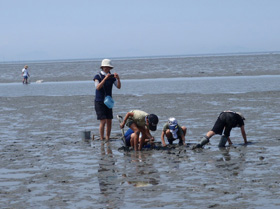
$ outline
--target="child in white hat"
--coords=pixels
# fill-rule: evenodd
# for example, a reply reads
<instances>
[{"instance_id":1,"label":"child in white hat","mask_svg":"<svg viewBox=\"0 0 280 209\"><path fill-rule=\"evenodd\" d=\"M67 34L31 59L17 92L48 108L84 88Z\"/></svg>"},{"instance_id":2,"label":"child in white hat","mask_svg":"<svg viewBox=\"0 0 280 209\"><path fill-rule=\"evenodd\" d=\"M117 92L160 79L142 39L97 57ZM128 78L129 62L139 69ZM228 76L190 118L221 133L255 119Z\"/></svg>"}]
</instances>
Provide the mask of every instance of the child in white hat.
<instances>
[{"instance_id":1,"label":"child in white hat","mask_svg":"<svg viewBox=\"0 0 280 209\"><path fill-rule=\"evenodd\" d=\"M165 139L164 141L164 136L166 136L169 143L170 144L172 145L174 140L179 139L179 145L185 145L185 137L187 130L188 129L184 126L180 126L177 121L174 117L170 117L172 118L169 118L167 123L164 125L161 136L162 146L166 146Z\"/></svg>"}]
</instances>

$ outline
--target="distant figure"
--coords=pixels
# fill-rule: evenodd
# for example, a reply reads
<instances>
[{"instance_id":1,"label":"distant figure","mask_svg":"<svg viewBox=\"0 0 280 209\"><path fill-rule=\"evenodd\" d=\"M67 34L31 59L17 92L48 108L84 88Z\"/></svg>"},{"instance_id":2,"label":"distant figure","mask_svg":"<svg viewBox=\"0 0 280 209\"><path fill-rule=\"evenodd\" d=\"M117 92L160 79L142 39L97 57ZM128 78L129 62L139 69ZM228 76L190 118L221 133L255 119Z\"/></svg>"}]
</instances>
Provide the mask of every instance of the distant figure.
<instances>
[{"instance_id":1,"label":"distant figure","mask_svg":"<svg viewBox=\"0 0 280 209\"><path fill-rule=\"evenodd\" d=\"M30 76L28 72L28 67L26 64L22 70L23 82L22 80L23 84L28 84L28 77Z\"/></svg>"},{"instance_id":2,"label":"distant figure","mask_svg":"<svg viewBox=\"0 0 280 209\"><path fill-rule=\"evenodd\" d=\"M232 144L232 143L230 139L230 133L232 129L236 127L240 127L242 136L244 140L244 143L247 144L247 139L245 130L244 126L244 122L245 118L244 117L241 113L237 112L229 111L225 111L221 112L216 121L212 130L207 133L206 136L202 137L201 142L196 145L192 148L194 149L197 148L201 148L206 144L209 142L210 138L216 134L222 135L219 143L219 147L225 147L226 142L227 143Z\"/></svg>"},{"instance_id":3,"label":"distant figure","mask_svg":"<svg viewBox=\"0 0 280 209\"><path fill-rule=\"evenodd\" d=\"M166 144L164 138L164 136L166 136L169 143L171 146L173 143L174 140L179 139L179 145L185 145L185 137L187 129L185 126L180 126L177 121L174 117L170 117L172 118L169 118L167 123L164 125L161 136L162 146L164 146L165 148Z\"/></svg>"},{"instance_id":4,"label":"distant figure","mask_svg":"<svg viewBox=\"0 0 280 209\"><path fill-rule=\"evenodd\" d=\"M105 125L107 125L106 130L106 140L109 140L111 131L113 115L113 110L107 107L104 103L105 96L109 96L108 95L112 97L112 89L114 84L119 90L121 87L121 82L118 74L117 73L111 74L111 72L110 72L113 68L112 63L111 65L111 60L107 59L103 59L101 63L101 72L95 75L94 79L96 89L95 94L95 109L97 117L97 120L100 120L99 131L100 135L100 139L103 140L104 138L104 133Z\"/></svg>"},{"instance_id":5,"label":"distant figure","mask_svg":"<svg viewBox=\"0 0 280 209\"><path fill-rule=\"evenodd\" d=\"M143 111L139 110L133 110L129 112L128 112L124 118L123 122L124 123L120 124L120 128L124 128L124 124L125 125L132 129L135 134L134 140L133 141L131 145L133 146L135 151L141 150L143 147L146 138L147 139L154 140L154 137L151 135L149 130L154 131L156 131L158 122L158 117L154 114L149 114ZM139 137L140 133L142 133L142 137Z\"/></svg>"}]
</instances>

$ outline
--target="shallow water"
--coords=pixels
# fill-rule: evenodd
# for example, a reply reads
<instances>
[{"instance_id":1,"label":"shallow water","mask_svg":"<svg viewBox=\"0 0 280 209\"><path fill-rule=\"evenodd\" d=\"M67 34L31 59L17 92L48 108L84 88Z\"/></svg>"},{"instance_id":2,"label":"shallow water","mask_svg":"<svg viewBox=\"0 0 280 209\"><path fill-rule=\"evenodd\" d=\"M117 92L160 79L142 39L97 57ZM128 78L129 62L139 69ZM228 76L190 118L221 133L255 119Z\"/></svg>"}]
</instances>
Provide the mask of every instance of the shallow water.
<instances>
[{"instance_id":1,"label":"shallow water","mask_svg":"<svg viewBox=\"0 0 280 209\"><path fill-rule=\"evenodd\" d=\"M158 143L160 139L161 129L168 117L175 116L181 125L186 125L188 129L186 138L188 143L194 144L212 127L220 111L229 109L242 112L246 116L245 127L249 141L254 142L247 146L243 146L239 129L232 129L231 136L234 145L223 149L218 149L219 136L214 136L210 143L203 149L194 151L187 147L175 146L166 150L153 150L138 152L127 152L119 151L121 145L119 125L116 119L113 120L112 135L113 139L109 144L98 141L84 142L81 138L80 131L89 130L98 137L98 124L94 110L94 90L92 82L48 82L28 85L16 84L1 84L0 111L1 116L0 121L0 208L78 208L276 208L280 208L280 175L279 151L280 139L279 118L280 120L279 105L280 101L279 76L226 77L225 78L205 77L144 80L123 79L123 90L114 89L114 98L117 102L113 113L123 115L131 109L141 109L159 116L158 130L153 133ZM228 59L219 58L212 63L227 63ZM134 86L140 84L145 84L143 88L135 88L132 93L130 85ZM144 60L152 65L161 60ZM251 65L258 69L258 63L252 61ZM68 70L62 70L61 75L68 75ZM180 86L180 90L171 86L169 84ZM208 71L215 72L211 66ZM221 82L226 84L219 88ZM266 67L274 69L274 65ZM56 67L63 69L63 65ZM156 86L149 86L156 82ZM235 63L238 67L241 63ZM47 63L40 65L51 65ZM235 62L240 62L240 58Z\"/></svg>"},{"instance_id":2,"label":"shallow water","mask_svg":"<svg viewBox=\"0 0 280 209\"><path fill-rule=\"evenodd\" d=\"M279 75L280 61L280 54L274 54L271 53L267 54L228 55L220 56L215 56L211 55L207 56L199 56L171 57L153 58L155 57L145 58L123 59L111 59L114 66L113 73L118 73L122 79L134 79L157 78L199 77L230 76L275 75ZM90 81L98 73L101 60L70 60L66 61L50 61L15 63L0 63L0 83L17 83L22 80L21 71L24 65L28 64L29 68L30 78L33 83L38 80L43 80L44 82L57 81Z\"/></svg>"},{"instance_id":3,"label":"shallow water","mask_svg":"<svg viewBox=\"0 0 280 209\"><path fill-rule=\"evenodd\" d=\"M141 79L133 80L122 80L122 88L119 90L114 89L113 92L115 94L134 95L138 96L148 94L154 94L154 95L166 93L167 94L195 93L204 94L212 94L229 93L234 94L252 92L260 92L280 90L279 80L280 82L280 75L267 75L263 76L246 76L206 77L176 78ZM93 81L81 81L77 82L71 81L66 82L59 82L35 83L31 85L25 85L16 83L0 84L0 97L38 96L64 96L87 95L93 95L94 89L94 85Z\"/></svg>"}]
</instances>

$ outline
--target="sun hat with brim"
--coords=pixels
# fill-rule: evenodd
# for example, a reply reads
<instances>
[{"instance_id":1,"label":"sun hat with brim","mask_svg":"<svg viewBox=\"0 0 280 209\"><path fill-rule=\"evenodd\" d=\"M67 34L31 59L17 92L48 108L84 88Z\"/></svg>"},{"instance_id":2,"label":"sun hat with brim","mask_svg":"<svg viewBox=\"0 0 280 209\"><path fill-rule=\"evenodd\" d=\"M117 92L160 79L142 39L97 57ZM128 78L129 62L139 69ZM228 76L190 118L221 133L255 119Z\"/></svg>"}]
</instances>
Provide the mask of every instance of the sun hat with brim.
<instances>
[{"instance_id":1,"label":"sun hat with brim","mask_svg":"<svg viewBox=\"0 0 280 209\"><path fill-rule=\"evenodd\" d=\"M111 64L111 60L109 59L103 59L101 63L101 64L100 68L104 67L108 67L113 68L113 66Z\"/></svg>"},{"instance_id":2,"label":"sun hat with brim","mask_svg":"<svg viewBox=\"0 0 280 209\"><path fill-rule=\"evenodd\" d=\"M149 125L149 129L152 131L156 131L158 122L158 117L154 114L149 114L148 117Z\"/></svg>"}]
</instances>

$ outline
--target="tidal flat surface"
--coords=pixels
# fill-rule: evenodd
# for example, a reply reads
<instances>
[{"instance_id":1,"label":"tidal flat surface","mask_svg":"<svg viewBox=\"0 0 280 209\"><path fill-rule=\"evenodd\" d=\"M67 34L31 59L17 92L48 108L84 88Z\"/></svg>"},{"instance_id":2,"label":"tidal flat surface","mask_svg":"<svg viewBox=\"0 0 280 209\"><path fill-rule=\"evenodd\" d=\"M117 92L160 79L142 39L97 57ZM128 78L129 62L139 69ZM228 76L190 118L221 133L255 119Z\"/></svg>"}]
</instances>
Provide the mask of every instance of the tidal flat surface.
<instances>
[{"instance_id":1,"label":"tidal flat surface","mask_svg":"<svg viewBox=\"0 0 280 209\"><path fill-rule=\"evenodd\" d=\"M100 61L30 63L31 85L20 85L21 78L18 73L24 65L14 64L1 64L0 93L0 208L154 208L267 208L272 209L280 207L280 149L279 106L280 100L279 55L269 55L174 58L121 60L116 61L114 70L120 74L123 81L122 90L113 89L113 95L115 100L114 115L111 140L108 144L98 140L98 131L99 123L96 119L94 108L94 84L90 83L93 76L98 70ZM121 134L116 116L118 114L123 116L132 109L138 109L157 114L159 118L158 130L152 133L159 144L162 127L169 117L176 117L180 124L187 126L187 142L189 146L175 146L164 149L147 150L140 152L125 152L119 149L122 145L120 138ZM203 135L210 130L219 114L223 110L241 111L245 117L245 128L250 144L244 147L239 128L233 129L230 135L234 145L222 149L218 149L219 136L214 136L206 147L200 150L191 150L190 146L198 142ZM85 130L90 130L96 140L87 142L82 140L80 133ZM34 84L39 79L43 80L43 84ZM132 88L142 84L142 88Z\"/></svg>"},{"instance_id":2,"label":"tidal flat surface","mask_svg":"<svg viewBox=\"0 0 280 209\"><path fill-rule=\"evenodd\" d=\"M280 132L278 127L280 115L278 112L280 92L258 92L239 94L212 94L208 95L192 94L186 95L182 94L157 95L155 103L155 95L133 96L128 97L121 95L116 96L116 107L113 113L124 115L126 111L135 108L145 110L158 114L160 120L157 131L153 133L157 141L160 141L161 128L169 116L176 116L180 124L188 127L187 143L195 143L211 128L222 107L242 111L246 116L245 127L251 144L247 146L242 146L243 141L239 129L233 129L232 136L233 146L222 149L217 148L219 137L214 136L210 143L202 150L193 151L188 147L176 147L166 150L154 150L139 152L125 152L117 150L123 145L119 139L120 133L117 120L113 119L112 138L111 143L103 143L97 139L89 143L82 140L79 132L86 129L98 136L98 122L94 119L93 96L46 96L1 98L1 135L0 204L1 208L33 208L167 208L276 208L280 206L279 194L280 184L279 178L280 168L279 158Z\"/></svg>"}]
</instances>

